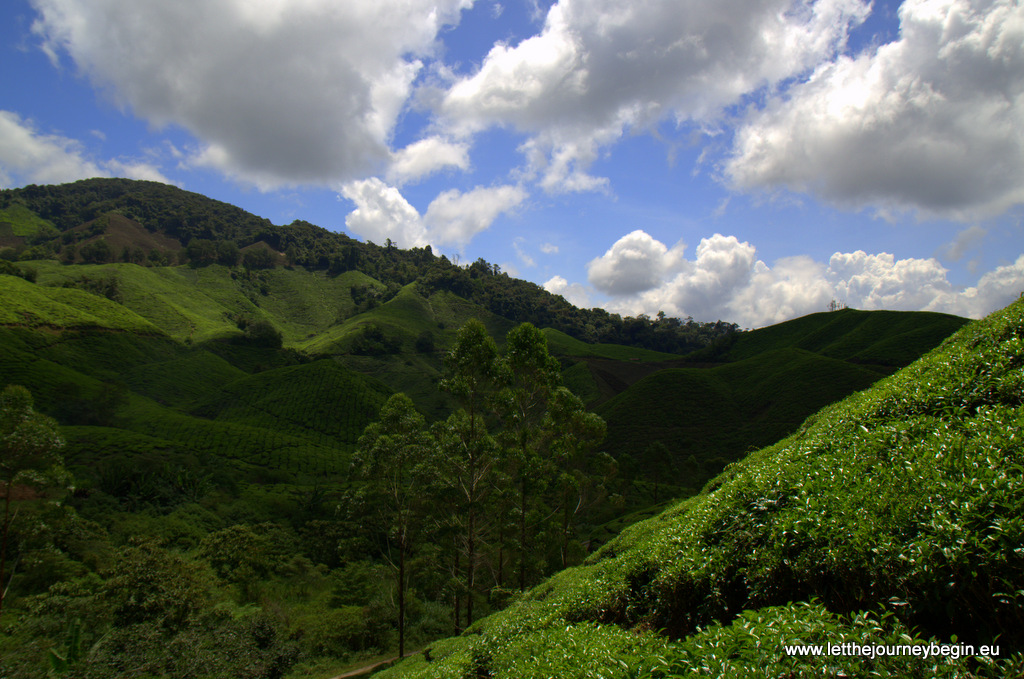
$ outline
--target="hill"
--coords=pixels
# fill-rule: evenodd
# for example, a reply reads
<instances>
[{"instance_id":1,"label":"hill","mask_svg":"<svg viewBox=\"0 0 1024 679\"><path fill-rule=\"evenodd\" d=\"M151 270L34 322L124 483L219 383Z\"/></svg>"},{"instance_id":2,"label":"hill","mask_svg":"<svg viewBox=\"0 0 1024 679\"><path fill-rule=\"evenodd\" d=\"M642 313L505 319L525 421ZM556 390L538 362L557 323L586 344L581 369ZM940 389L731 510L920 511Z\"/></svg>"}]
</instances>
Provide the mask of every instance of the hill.
<instances>
[{"instance_id":1,"label":"hill","mask_svg":"<svg viewBox=\"0 0 1024 679\"><path fill-rule=\"evenodd\" d=\"M630 528L578 567L565 570L457 638L446 640L380 676L385 677L536 677L817 676L988 677L1018 675L1024 668L1021 627L1024 562L1018 546L1024 541L1024 480L1022 464L1024 301L964 328L916 363L809 418L795 434L736 463L693 498ZM909 649L906 656L788 655L783 644L949 645L943 656L927 658ZM999 658L985 657L982 646L995 644L1002 651Z\"/></svg>"},{"instance_id":2,"label":"hill","mask_svg":"<svg viewBox=\"0 0 1024 679\"><path fill-rule=\"evenodd\" d=\"M795 431L802 421L819 409L869 385L923 355L968 321L956 316L926 312L862 311L846 309L835 312L814 314L757 330L729 335L710 346L681 358L650 355L623 360L596 357L597 347L588 354L567 341L552 343L553 350L568 346L585 359L565 371L565 380L609 424L605 447L621 459L636 461L644 474L666 476L666 467L642 469L652 445L664 444L671 459L669 478L682 486L697 489L728 464Z\"/></svg>"},{"instance_id":3,"label":"hill","mask_svg":"<svg viewBox=\"0 0 1024 679\"><path fill-rule=\"evenodd\" d=\"M175 187L117 180L0 192L0 208L19 220L19 235L0 246L0 385L28 385L38 411L57 418L75 485L59 506L30 495L13 533L19 569L10 581L17 615L29 622L0 626L0 652L15 676L32 676L48 652L69 659L78 642L91 650L79 659L98 677L145 658L151 676L228 676L216 663L245 657L252 676L278 677L299 658L332 661L385 651L395 643L394 534L363 472L358 440L395 391L411 396L434 449L447 451L422 494L433 498L415 550L410 553L409 639L424 643L460 626L459 614L499 610L523 587L582 559L630 524L661 509L666 496L691 495L724 465L795 431L808 413L888 375L965 321L940 315L847 311L813 316L746 334L729 324L614 316L600 310L581 310L480 260L462 268L428 251L360 243L300 221L282 227ZM464 325L475 318L503 354L506 334L527 319L543 329L545 367L605 418L603 423L568 392L505 392L480 423L459 418L460 398L440 388L453 369L445 360ZM450 464L474 450L487 456L475 477ZM118 596L152 606L131 619L111 608ZM460 507L481 507L475 533L461 533ZM460 490L486 477L481 494L460 505ZM653 629L661 618L637 616L635 627ZM168 610L194 594L192 613ZM186 670L174 663L194 656L199 663ZM186 588L168 598L164 582Z\"/></svg>"},{"instance_id":4,"label":"hill","mask_svg":"<svg viewBox=\"0 0 1024 679\"><path fill-rule=\"evenodd\" d=\"M121 261L155 267L184 262L198 268L217 263L233 266L241 262L249 270L262 271L284 263L333 276L356 270L378 281L387 281L385 299L402 287L415 282L422 296L429 298L437 291L447 291L515 323L530 322L539 327L550 327L587 342L623 344L673 353L685 352L704 346L716 337L737 330L737 325L722 322L704 323L668 318L623 318L598 309L581 310L535 284L512 278L481 258L464 268L432 253L429 247L401 250L386 242L383 246L361 242L301 220L280 226L231 205L160 183L122 179L90 179L57 186L30 186L0 191L0 215L7 215L17 224L17 235L33 233L22 240L0 241L0 256L21 260L53 259L68 262L112 263Z\"/></svg>"}]
</instances>

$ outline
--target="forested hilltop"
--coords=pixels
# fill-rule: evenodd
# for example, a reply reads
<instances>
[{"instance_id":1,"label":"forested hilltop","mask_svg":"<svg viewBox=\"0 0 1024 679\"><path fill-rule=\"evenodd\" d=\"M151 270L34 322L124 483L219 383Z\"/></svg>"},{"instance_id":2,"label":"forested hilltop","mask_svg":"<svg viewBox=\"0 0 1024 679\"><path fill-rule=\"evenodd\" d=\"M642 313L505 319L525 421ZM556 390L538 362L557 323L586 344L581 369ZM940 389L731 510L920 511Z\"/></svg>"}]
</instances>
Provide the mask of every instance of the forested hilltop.
<instances>
[{"instance_id":1,"label":"forested hilltop","mask_svg":"<svg viewBox=\"0 0 1024 679\"><path fill-rule=\"evenodd\" d=\"M278 264L325 271L332 276L355 270L387 284L387 289L376 292L373 301L382 302L413 281L426 297L440 289L453 293L511 321L553 328L586 342L626 344L675 354L699 348L737 329L737 325L725 322L700 323L692 319L624 317L597 309L581 310L537 285L510 277L480 258L464 268L432 253L430 247L400 250L389 242L379 245L359 241L300 220L280 227L231 205L161 183L121 179L93 179L55 186L36 186L0 191L0 248L8 246L7 259L56 259L66 263L128 262L145 265L190 264L194 266L243 263L250 269L266 269Z\"/></svg>"},{"instance_id":2,"label":"forested hilltop","mask_svg":"<svg viewBox=\"0 0 1024 679\"><path fill-rule=\"evenodd\" d=\"M943 314L838 310L744 333L727 323L622 317L577 308L535 285L513 279L484 261L461 267L428 251L371 245L301 222L279 227L228 205L157 183L93 179L75 184L0 192L0 510L3 520L0 572L0 677L328 677L373 658L421 648L534 595L523 593L568 567L583 564L628 526L683 498L712 491L744 465L748 452L794 433L819 409L886 377L941 343L967 320ZM467 673L494 671L483 646ZM637 614L640 627L660 621Z\"/></svg>"}]
</instances>

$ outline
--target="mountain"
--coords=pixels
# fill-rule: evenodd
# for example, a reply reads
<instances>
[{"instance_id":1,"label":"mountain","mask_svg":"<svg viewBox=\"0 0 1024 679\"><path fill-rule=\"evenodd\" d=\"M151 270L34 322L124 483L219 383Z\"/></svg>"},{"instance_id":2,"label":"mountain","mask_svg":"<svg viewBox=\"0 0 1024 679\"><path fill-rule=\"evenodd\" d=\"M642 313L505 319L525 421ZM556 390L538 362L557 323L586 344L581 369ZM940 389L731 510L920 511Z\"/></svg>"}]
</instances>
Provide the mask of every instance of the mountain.
<instances>
[{"instance_id":1,"label":"mountain","mask_svg":"<svg viewBox=\"0 0 1024 679\"><path fill-rule=\"evenodd\" d=\"M724 468L728 477L744 467L746 453L793 433L817 410L881 379L923 354L967 321L939 314L844 311L818 314L752 332L738 332L734 325L665 318L621 318L598 309L582 310L481 260L461 267L429 251L363 243L301 221L281 227L225 204L166 185L124 180L90 180L62 186L0 191L0 385L28 386L38 412L56 418L74 485L58 506L28 492L11 534L13 610L0 620L0 654L16 676L30 676L49 650L66 659L77 653L88 676L110 676L110 668L134 662L154 676L234 676L228 658L248 658L254 676L278 676L301 659L332 664L394 646L393 535L361 471L360 438L395 392L408 394L435 439L460 450L457 399L441 386L451 373L445 359L469 321L478 321L502 354L507 333L528 321L541 329L562 381L592 412L575 415L581 437L607 426L605 439L593 450L575 445L577 431L555 431L537 415L532 426L547 432L531 445L549 452L532 460L488 444L498 466L538 465L528 483L492 476L474 566L477 611L497 611L517 596L511 573L531 584L586 555L673 498L692 496ZM458 610L468 555L459 545L454 494L430 486L430 541L410 553L410 640L423 644L460 626ZM573 413L575 397L561 393L560 408ZM533 535L532 553L518 547L527 530ZM187 671L174 663L186 656L200 662ZM497 413L484 422L501 439ZM706 486L702 498L723 482L721 475ZM164 581L181 587L170 597Z\"/></svg>"},{"instance_id":2,"label":"mountain","mask_svg":"<svg viewBox=\"0 0 1024 679\"><path fill-rule=\"evenodd\" d=\"M1022 440L1024 302L1018 302L982 321L969 324L915 363L807 419L798 431L732 465L699 493L653 518L633 525L579 566L561 572L458 637L438 642L380 677L548 677L815 676L988 677L1019 676L1024 667L1021 645L1024 523L1024 485ZM857 357L852 343L814 340L813 345ZM862 654L861 646L902 646L904 655ZM786 329L765 334L795 339Z\"/></svg>"}]
</instances>

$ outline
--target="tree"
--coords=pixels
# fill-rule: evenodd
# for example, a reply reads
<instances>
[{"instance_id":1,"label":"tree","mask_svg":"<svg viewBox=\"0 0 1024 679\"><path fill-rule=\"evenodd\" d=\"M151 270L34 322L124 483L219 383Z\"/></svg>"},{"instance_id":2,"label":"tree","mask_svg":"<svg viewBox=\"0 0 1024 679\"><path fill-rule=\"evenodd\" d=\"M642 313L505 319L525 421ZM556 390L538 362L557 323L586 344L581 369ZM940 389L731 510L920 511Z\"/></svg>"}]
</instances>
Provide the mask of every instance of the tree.
<instances>
[{"instance_id":1,"label":"tree","mask_svg":"<svg viewBox=\"0 0 1024 679\"><path fill-rule=\"evenodd\" d=\"M484 417L493 404L495 393L502 379L502 367L498 359L498 348L482 323L472 318L458 332L455 344L445 359L449 375L441 384L442 388L450 392L462 406L462 411L454 414L435 431L441 448L447 450L451 478L460 488L465 510L465 548L467 559L465 577L467 592L467 625L472 624L477 560L484 525L480 518L487 489L486 481L493 467L496 445L487 433Z\"/></svg>"},{"instance_id":2,"label":"tree","mask_svg":"<svg viewBox=\"0 0 1024 679\"><path fill-rule=\"evenodd\" d=\"M538 478L541 465L540 448L544 435L541 428L552 392L560 382L560 367L558 361L549 354L545 335L531 323L524 323L507 333L505 363L507 370L507 383L499 398L504 424L502 436L508 458L507 468L519 490L518 509L520 562L519 567L519 590L525 590L526 582L527 545L530 539L526 530L532 479Z\"/></svg>"},{"instance_id":3,"label":"tree","mask_svg":"<svg viewBox=\"0 0 1024 679\"><path fill-rule=\"evenodd\" d=\"M378 497L375 504L389 530L389 539L394 541L397 558L399 657L404 657L407 574L406 565L420 511L420 505L424 499L425 467L430 443L423 416L418 413L410 398L402 393L392 395L382 408L379 421L369 425L359 440L356 461L362 475L368 482L368 492Z\"/></svg>"},{"instance_id":4,"label":"tree","mask_svg":"<svg viewBox=\"0 0 1024 679\"><path fill-rule=\"evenodd\" d=\"M561 559L563 569L569 566L569 540L574 531L576 516L592 502L594 492L598 490L595 475L609 477L614 473L614 461L606 454L590 455L604 439L606 432L606 423L598 415L586 411L581 400L567 388L561 387L554 392L545 427L551 434L552 457L558 469L559 502L562 516L561 535Z\"/></svg>"},{"instance_id":5,"label":"tree","mask_svg":"<svg viewBox=\"0 0 1024 679\"><path fill-rule=\"evenodd\" d=\"M0 615L9 585L7 574L7 559L11 525L15 517L11 515L11 506L17 495L27 495L26 491L38 490L60 485L67 480L62 468L62 460L57 451L63 446L55 421L34 411L32 395L24 386L8 385L0 395L0 486L3 492L4 503L2 533L0 541Z\"/></svg>"}]
</instances>

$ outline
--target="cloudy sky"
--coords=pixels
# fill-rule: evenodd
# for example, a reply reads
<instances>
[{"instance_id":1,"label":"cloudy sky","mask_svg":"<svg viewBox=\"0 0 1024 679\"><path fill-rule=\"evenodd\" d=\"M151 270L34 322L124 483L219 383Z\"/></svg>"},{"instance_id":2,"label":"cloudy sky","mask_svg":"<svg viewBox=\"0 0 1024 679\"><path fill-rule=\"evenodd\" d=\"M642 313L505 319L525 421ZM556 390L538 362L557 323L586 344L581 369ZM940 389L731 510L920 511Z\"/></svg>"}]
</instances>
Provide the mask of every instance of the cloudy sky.
<instances>
[{"instance_id":1,"label":"cloudy sky","mask_svg":"<svg viewBox=\"0 0 1024 679\"><path fill-rule=\"evenodd\" d=\"M175 0L7 0L0 7L0 187L63 182L91 176L122 176L163 181L233 203L282 225L299 218L381 244L388 237L403 247L429 245L464 264L481 257L517 277L532 280L582 306L599 306L628 315L658 312L756 327L824 309L833 298L855 308L928 309L978 317L1004 305L1024 292L1024 11L1020 0L637 0Z\"/></svg>"}]
</instances>

